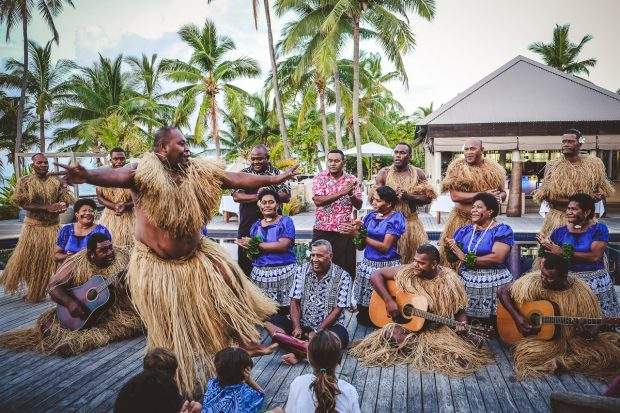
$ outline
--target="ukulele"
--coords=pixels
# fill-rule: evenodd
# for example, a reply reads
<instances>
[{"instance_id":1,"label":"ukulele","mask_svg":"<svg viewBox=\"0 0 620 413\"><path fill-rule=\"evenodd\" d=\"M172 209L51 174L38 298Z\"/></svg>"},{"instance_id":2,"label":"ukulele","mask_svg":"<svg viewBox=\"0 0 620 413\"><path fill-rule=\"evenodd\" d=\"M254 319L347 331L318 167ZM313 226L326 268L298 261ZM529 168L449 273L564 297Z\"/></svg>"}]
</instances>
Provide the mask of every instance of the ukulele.
<instances>
[{"instance_id":1,"label":"ukulele","mask_svg":"<svg viewBox=\"0 0 620 413\"><path fill-rule=\"evenodd\" d=\"M516 306L521 314L528 320L530 324L536 328L536 333L528 336L547 341L553 339L558 332L557 325L620 325L620 317L612 318L596 318L574 317L561 316L556 304L550 301L544 300L529 302ZM513 344L521 340L525 337L518 329L516 323L506 308L500 303L498 303L497 310L497 323L499 336L504 343L509 344Z\"/></svg>"},{"instance_id":2,"label":"ukulele","mask_svg":"<svg viewBox=\"0 0 620 413\"><path fill-rule=\"evenodd\" d=\"M123 271L107 279L100 275L94 275L86 282L80 286L69 289L68 292L71 295L85 307L90 310L86 318L73 317L65 306L58 304L56 311L57 317L61 325L68 330L74 331L83 329L89 325L96 317L95 316L102 313L110 303L112 295L109 287L121 277L127 271Z\"/></svg>"},{"instance_id":3,"label":"ukulele","mask_svg":"<svg viewBox=\"0 0 620 413\"><path fill-rule=\"evenodd\" d=\"M428 301L425 296L411 294L398 289L395 282L389 279L386 283L386 287L389 293L396 302L400 312L399 318L393 319L387 311L385 303L379 294L375 291L372 292L369 307L369 316L374 325L378 327L382 327L392 322L397 323L407 330L413 332L420 331L427 320L433 322L449 326L455 328L458 323L455 319L441 316L428 312ZM473 338L479 343L486 341L492 333L491 329L482 325L473 325L467 324L466 327L467 334Z\"/></svg>"}]
</instances>

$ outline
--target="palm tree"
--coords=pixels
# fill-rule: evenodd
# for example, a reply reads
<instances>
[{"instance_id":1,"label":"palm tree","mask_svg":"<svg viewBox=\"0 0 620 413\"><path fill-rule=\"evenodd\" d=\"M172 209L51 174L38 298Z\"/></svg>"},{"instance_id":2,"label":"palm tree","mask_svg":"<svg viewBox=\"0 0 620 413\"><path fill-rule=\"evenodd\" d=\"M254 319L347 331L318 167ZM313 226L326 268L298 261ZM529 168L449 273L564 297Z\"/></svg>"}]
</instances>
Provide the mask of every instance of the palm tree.
<instances>
[{"instance_id":1,"label":"palm tree","mask_svg":"<svg viewBox=\"0 0 620 413\"><path fill-rule=\"evenodd\" d=\"M55 103L65 96L67 89L67 84L66 79L75 66L70 60L59 60L52 64L51 57L51 53L52 41L47 42L43 47L32 41L29 41L29 52L33 65L27 72L27 90L29 94L34 100L34 107L39 123L39 150L44 153L46 149L45 136L46 112L51 111ZM19 81L23 78L24 68L24 64L13 59L9 59L5 67L12 72L7 79L14 87L19 87Z\"/></svg>"},{"instance_id":2,"label":"palm tree","mask_svg":"<svg viewBox=\"0 0 620 413\"><path fill-rule=\"evenodd\" d=\"M54 121L71 123L73 126L58 128L54 134L53 145L68 145L66 149L83 151L90 150L99 151L120 145L133 154L145 149L149 142L148 134L141 129L140 125L147 125L156 123L142 97L130 87L130 74L121 70L123 59L121 54L113 60L100 56L98 61L91 67L81 68L79 73L75 75L69 80L67 96L57 105Z\"/></svg>"},{"instance_id":3,"label":"palm tree","mask_svg":"<svg viewBox=\"0 0 620 413\"><path fill-rule=\"evenodd\" d=\"M597 64L597 59L593 58L582 60L578 60L581 50L585 44L592 40L591 34L584 35L578 45L570 42L568 37L570 24L560 25L556 24L553 33L553 38L551 43L536 42L529 45L527 49L540 55L546 64L566 73L573 74L577 74L584 73L589 76L589 68L593 68Z\"/></svg>"},{"instance_id":4,"label":"palm tree","mask_svg":"<svg viewBox=\"0 0 620 413\"><path fill-rule=\"evenodd\" d=\"M353 129L357 151L358 179L362 178L361 140L359 119L360 91L360 38L373 39L379 44L389 59L395 66L403 82L408 83L401 55L412 49L415 44L414 35L410 28L407 13L412 12L430 21L435 15L435 0L392 0L388 1L374 0L279 0L279 9L284 11L295 10L301 13L295 25L298 32L309 36L319 30L326 39L326 53L337 51L337 45L342 44L342 38L348 39L352 33L353 45L353 65L352 110Z\"/></svg>"},{"instance_id":5,"label":"palm tree","mask_svg":"<svg viewBox=\"0 0 620 413\"><path fill-rule=\"evenodd\" d=\"M265 14L268 37L268 41L271 69L271 76L272 86L274 93L275 106L280 133L283 141L284 149L284 155L286 158L290 158L290 146L287 129L282 102L281 100L280 89L278 81L276 57L274 45L271 21L270 8L269 0L263 0L263 6L265 10ZM252 4L254 23L256 29L258 26L258 0L251 0ZM208 0L209 3L214 0Z\"/></svg>"},{"instance_id":6,"label":"palm tree","mask_svg":"<svg viewBox=\"0 0 620 413\"><path fill-rule=\"evenodd\" d=\"M8 151L8 161L13 164L15 157L15 151L20 152L26 150L36 144L37 140L37 135L36 133L38 125L36 119L33 114L32 108L26 106L22 117L24 125L21 147L15 149L15 142L14 137L15 132L14 127L17 117L19 109L19 97L7 97L3 92L0 92L0 149Z\"/></svg>"},{"instance_id":7,"label":"palm tree","mask_svg":"<svg viewBox=\"0 0 620 413\"><path fill-rule=\"evenodd\" d=\"M15 151L19 151L21 147L23 126L22 121L24 114L26 97L29 49L28 25L33 15L33 7L37 9L52 32L53 39L58 45L59 39L59 35L55 26L54 19L62 10L65 3L74 8L73 0L36 0L0 0L0 24L6 24L6 41L9 41L12 28L20 22L22 26L23 56L23 64L24 68L21 85L21 91L16 120Z\"/></svg>"},{"instance_id":8,"label":"palm tree","mask_svg":"<svg viewBox=\"0 0 620 413\"><path fill-rule=\"evenodd\" d=\"M435 105L432 101L429 106L418 106L416 111L414 112L413 117L416 121L420 120L431 114L434 110L433 106Z\"/></svg>"},{"instance_id":9,"label":"palm tree","mask_svg":"<svg viewBox=\"0 0 620 413\"><path fill-rule=\"evenodd\" d=\"M207 115L210 114L212 138L215 145L217 158L221 155L218 124L218 105L217 98L221 90L226 95L230 93L240 93L244 91L229 83L237 79L245 77L257 77L261 72L258 64L254 59L243 57L232 60L225 60L228 53L236 48L234 41L228 37L218 35L215 25L208 18L201 30L194 24L184 25L179 32L180 37L193 49L189 62L184 62L177 59L173 60L163 60L162 66L169 78L173 81L187 84L170 93L166 96L179 96L188 101L194 101L201 97L194 135L197 143L202 142Z\"/></svg>"}]
</instances>

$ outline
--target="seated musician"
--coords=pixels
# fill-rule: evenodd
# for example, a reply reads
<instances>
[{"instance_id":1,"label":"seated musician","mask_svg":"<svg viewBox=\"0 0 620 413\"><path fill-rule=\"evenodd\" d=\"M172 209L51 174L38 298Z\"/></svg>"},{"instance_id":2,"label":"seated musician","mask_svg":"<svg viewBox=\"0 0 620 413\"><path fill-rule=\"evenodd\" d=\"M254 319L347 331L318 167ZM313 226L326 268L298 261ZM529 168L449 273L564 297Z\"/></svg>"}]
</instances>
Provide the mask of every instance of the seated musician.
<instances>
[{"instance_id":1,"label":"seated musician","mask_svg":"<svg viewBox=\"0 0 620 413\"><path fill-rule=\"evenodd\" d=\"M600 332L597 325L566 325L559 327L559 333L554 339L547 341L534 337L526 337L514 346L514 365L518 379L534 377L563 370L568 370L601 377L612 376L620 372L620 334L609 332ZM499 300L513 318L519 331L526 336L536 334L536 330L519 311L517 306L530 301L547 300L557 304L557 315L569 317L581 317L600 318L602 313L596 296L586 283L573 275L568 275L569 265L563 257L549 253L542 262L541 271L526 274L511 284L501 288L498 293Z\"/></svg>"},{"instance_id":2,"label":"seated musician","mask_svg":"<svg viewBox=\"0 0 620 413\"><path fill-rule=\"evenodd\" d=\"M141 320L134 310L122 281L111 284L112 296L110 305L101 313L92 315L93 321L84 329L72 331L63 327L58 319L55 307L41 314L33 328L7 333L0 337L0 347L21 350L37 350L46 354L73 355L106 345L111 342L135 336L142 332ZM67 308L73 317L85 318L90 311L68 291L69 289L85 284L94 274L109 278L126 270L129 257L127 251L113 247L110 237L106 234L96 233L89 238L86 249L81 251L67 259L51 279L48 288L49 294L53 301Z\"/></svg>"},{"instance_id":3,"label":"seated musician","mask_svg":"<svg viewBox=\"0 0 620 413\"><path fill-rule=\"evenodd\" d=\"M351 353L367 366L386 366L400 364L409 364L415 369L425 372L438 372L453 376L464 376L472 373L493 361L492 352L481 346L477 346L466 336L467 318L464 310L467 304L467 296L462 282L453 270L439 265L440 256L437 248L429 244L424 244L417 248L412 264L395 267L382 268L375 271L371 278L374 289L381 296L392 319L398 320L400 314L398 306L387 290L386 285L387 280L394 280L399 290L415 295L423 295L428 301L430 313L450 318L455 318L458 322L456 330L450 327L425 321L423 328L416 332L411 332L395 323L391 323L369 335L353 348Z\"/></svg>"},{"instance_id":4,"label":"seated musician","mask_svg":"<svg viewBox=\"0 0 620 413\"><path fill-rule=\"evenodd\" d=\"M276 315L271 317L266 324L266 328L270 334L281 333L291 335L297 338L310 340L318 331L329 330L336 334L340 340L342 349L347 348L349 341L349 335L343 324L344 320L344 315L343 311L351 306L351 296L352 280L348 273L331 261L333 257L331 245L327 240L317 240L311 244L310 262L301 266L297 272L291 288L290 316ZM282 361L289 364L298 363L300 354L290 353L282 356Z\"/></svg>"}]
</instances>

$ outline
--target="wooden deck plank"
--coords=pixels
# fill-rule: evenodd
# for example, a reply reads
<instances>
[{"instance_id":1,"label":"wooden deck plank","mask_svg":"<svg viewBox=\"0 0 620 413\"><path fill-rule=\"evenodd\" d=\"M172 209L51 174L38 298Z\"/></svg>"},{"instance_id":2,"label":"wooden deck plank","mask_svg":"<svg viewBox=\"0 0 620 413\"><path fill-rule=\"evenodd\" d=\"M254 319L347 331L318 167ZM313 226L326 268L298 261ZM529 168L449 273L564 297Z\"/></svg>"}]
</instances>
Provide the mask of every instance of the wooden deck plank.
<instances>
[{"instance_id":1,"label":"wooden deck plank","mask_svg":"<svg viewBox=\"0 0 620 413\"><path fill-rule=\"evenodd\" d=\"M408 375L407 380L407 411L421 412L423 405L422 385L421 378L421 373L418 371L408 367L407 370Z\"/></svg>"},{"instance_id":2,"label":"wooden deck plank","mask_svg":"<svg viewBox=\"0 0 620 413\"><path fill-rule=\"evenodd\" d=\"M483 399L486 411L493 412L499 412L503 411L500 406L500 402L496 393L493 385L486 368L482 368L475 373L474 374Z\"/></svg>"},{"instance_id":3,"label":"wooden deck plank","mask_svg":"<svg viewBox=\"0 0 620 413\"><path fill-rule=\"evenodd\" d=\"M436 386L435 381L435 375L432 373L420 373L421 378L422 398L422 410L425 411L432 412L437 411L438 407L437 398Z\"/></svg>"},{"instance_id":4,"label":"wooden deck plank","mask_svg":"<svg viewBox=\"0 0 620 413\"><path fill-rule=\"evenodd\" d=\"M376 393L377 400L376 404L375 411L382 412L389 411L393 411L392 406L392 399L394 384L394 380L395 366L388 367L382 368L380 374L379 387Z\"/></svg>"},{"instance_id":5,"label":"wooden deck plank","mask_svg":"<svg viewBox=\"0 0 620 413\"><path fill-rule=\"evenodd\" d=\"M377 401L377 397L381 373L384 369L377 367L372 367L366 368L358 364L358 370L361 368L366 370L365 378L365 382L362 393L360 395L360 405L362 413L371 412L375 412L375 409ZM356 376L358 374L356 370Z\"/></svg>"},{"instance_id":6,"label":"wooden deck plank","mask_svg":"<svg viewBox=\"0 0 620 413\"><path fill-rule=\"evenodd\" d=\"M465 413L470 411L466 389L463 381L461 378L449 377L449 383L451 394L451 396L455 411L461 413Z\"/></svg>"},{"instance_id":7,"label":"wooden deck plank","mask_svg":"<svg viewBox=\"0 0 620 413\"><path fill-rule=\"evenodd\" d=\"M391 395L392 405L391 411L400 412L404 412L408 411L407 408L408 392L407 385L408 387L407 378L407 365L399 365L395 366L394 373L392 393Z\"/></svg>"},{"instance_id":8,"label":"wooden deck plank","mask_svg":"<svg viewBox=\"0 0 620 413\"><path fill-rule=\"evenodd\" d=\"M528 399L535 411L545 411L549 406L548 401L540 394L540 389L535 380L529 379L518 382L523 389L524 393L523 396ZM492 347L496 352L499 366L506 381L512 383L517 382L517 379L511 361L509 351L507 347L498 343L497 346Z\"/></svg>"},{"instance_id":9,"label":"wooden deck plank","mask_svg":"<svg viewBox=\"0 0 620 413\"><path fill-rule=\"evenodd\" d=\"M469 406L469 410L472 412L480 412L485 411L485 402L476 375L474 374L463 378L462 380L465 390L467 397L466 399Z\"/></svg>"},{"instance_id":10,"label":"wooden deck plank","mask_svg":"<svg viewBox=\"0 0 620 413\"><path fill-rule=\"evenodd\" d=\"M452 394L449 377L443 374L435 373L435 380L437 399L438 411L445 412L455 412L455 406L452 398Z\"/></svg>"}]
</instances>

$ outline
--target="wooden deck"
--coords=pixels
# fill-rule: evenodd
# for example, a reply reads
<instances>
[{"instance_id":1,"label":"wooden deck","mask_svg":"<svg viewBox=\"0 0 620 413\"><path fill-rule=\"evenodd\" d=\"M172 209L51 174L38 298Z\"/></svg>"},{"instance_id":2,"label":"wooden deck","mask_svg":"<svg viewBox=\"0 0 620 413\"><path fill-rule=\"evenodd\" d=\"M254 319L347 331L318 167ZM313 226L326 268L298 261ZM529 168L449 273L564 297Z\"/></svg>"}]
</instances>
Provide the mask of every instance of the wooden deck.
<instances>
[{"instance_id":1,"label":"wooden deck","mask_svg":"<svg viewBox=\"0 0 620 413\"><path fill-rule=\"evenodd\" d=\"M551 392L570 391L600 396L606 386L603 382L578 375L566 374L518 382L513 373L509 351L496 341L490 344L497 355L497 364L489 366L464 380L452 378L440 374L422 373L403 366L384 368L366 368L346 353L338 371L341 377L354 385L358 390L362 412L411 412L415 411L436 412L544 412L549 410L549 396ZM140 371L145 348L145 337L115 343L69 359L30 352L19 353L0 349L0 412L89 412L110 411L119 390L128 379ZM308 364L303 363L290 367L280 363L281 350L271 355L255 359L254 376L265 389L267 405L273 406L285 404L289 385L294 378L310 371ZM4 295L0 290L0 333L32 324L40 313L51 306L50 302L33 305L22 302L18 297ZM363 338L371 329L356 324L355 317L347 316L347 327L353 340Z\"/></svg>"}]
</instances>

